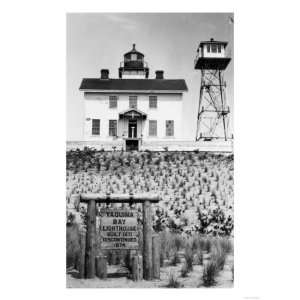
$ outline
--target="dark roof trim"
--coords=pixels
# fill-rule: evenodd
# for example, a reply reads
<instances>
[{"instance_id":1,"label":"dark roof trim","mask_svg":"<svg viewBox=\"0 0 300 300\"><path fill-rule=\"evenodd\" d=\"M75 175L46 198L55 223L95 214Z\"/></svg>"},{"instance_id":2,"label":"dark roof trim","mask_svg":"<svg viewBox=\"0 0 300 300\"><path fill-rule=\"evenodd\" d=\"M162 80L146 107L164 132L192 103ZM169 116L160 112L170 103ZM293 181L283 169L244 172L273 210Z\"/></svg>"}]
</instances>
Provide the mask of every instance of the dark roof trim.
<instances>
[{"instance_id":1,"label":"dark roof trim","mask_svg":"<svg viewBox=\"0 0 300 300\"><path fill-rule=\"evenodd\" d=\"M135 51L132 50L128 52L123 55L126 56L129 54L139 54L143 56L144 58L144 54L140 52L135 50Z\"/></svg>"},{"instance_id":2,"label":"dark roof trim","mask_svg":"<svg viewBox=\"0 0 300 300\"><path fill-rule=\"evenodd\" d=\"M202 45L213 44L222 44L226 47L228 43L229 42L221 41L216 41L212 40L214 41L204 41L200 42L199 48L200 47L204 46Z\"/></svg>"},{"instance_id":3,"label":"dark roof trim","mask_svg":"<svg viewBox=\"0 0 300 300\"><path fill-rule=\"evenodd\" d=\"M128 91L132 92L137 91L135 92L145 91L149 92L153 91L170 92L170 93L187 91L187 86L185 80L181 79L107 79L103 80L96 78L84 78L82 81L79 89L83 91L97 91L102 92L107 91L107 92L111 91L122 92Z\"/></svg>"}]
</instances>

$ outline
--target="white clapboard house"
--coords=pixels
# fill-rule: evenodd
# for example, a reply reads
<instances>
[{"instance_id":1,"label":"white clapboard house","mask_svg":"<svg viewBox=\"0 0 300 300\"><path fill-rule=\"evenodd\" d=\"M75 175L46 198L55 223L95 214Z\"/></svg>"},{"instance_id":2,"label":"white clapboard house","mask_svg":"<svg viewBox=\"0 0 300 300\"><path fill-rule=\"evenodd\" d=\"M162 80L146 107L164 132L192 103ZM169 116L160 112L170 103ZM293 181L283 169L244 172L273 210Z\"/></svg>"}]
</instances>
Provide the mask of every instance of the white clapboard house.
<instances>
[{"instance_id":1,"label":"white clapboard house","mask_svg":"<svg viewBox=\"0 0 300 300\"><path fill-rule=\"evenodd\" d=\"M129 150L138 150L150 148L152 144L168 145L182 139L182 133L183 93L187 91L187 86L184 79L164 79L164 71L156 71L156 78L149 78L149 69L147 64L144 60L144 55L136 50L134 43L132 50L125 54L119 68L119 78L109 78L109 70L101 69L101 78L84 78L81 83L80 89L84 94L85 110L84 139L87 144L93 144L107 149L108 147Z\"/></svg>"}]
</instances>

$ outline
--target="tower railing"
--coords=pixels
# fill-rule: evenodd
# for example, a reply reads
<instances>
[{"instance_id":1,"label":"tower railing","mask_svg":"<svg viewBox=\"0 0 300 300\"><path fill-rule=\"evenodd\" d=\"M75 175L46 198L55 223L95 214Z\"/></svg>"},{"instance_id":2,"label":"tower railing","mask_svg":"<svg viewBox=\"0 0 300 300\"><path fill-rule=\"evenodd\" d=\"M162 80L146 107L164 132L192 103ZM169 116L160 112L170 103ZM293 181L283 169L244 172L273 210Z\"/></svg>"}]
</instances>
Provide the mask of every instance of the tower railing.
<instances>
[{"instance_id":1,"label":"tower railing","mask_svg":"<svg viewBox=\"0 0 300 300\"><path fill-rule=\"evenodd\" d=\"M125 65L127 64L128 65L132 64L132 68L136 68L134 67L141 68L148 68L148 63L145 61L121 61L120 64L120 68L129 67Z\"/></svg>"}]
</instances>

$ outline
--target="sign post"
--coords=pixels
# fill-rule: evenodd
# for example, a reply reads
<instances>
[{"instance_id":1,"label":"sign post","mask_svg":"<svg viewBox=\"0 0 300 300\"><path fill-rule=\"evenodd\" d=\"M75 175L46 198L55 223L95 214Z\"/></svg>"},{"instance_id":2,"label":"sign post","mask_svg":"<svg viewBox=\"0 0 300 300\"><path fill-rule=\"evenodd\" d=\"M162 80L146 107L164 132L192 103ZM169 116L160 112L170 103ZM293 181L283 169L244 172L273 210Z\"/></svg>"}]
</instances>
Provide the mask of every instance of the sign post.
<instances>
[{"instance_id":1,"label":"sign post","mask_svg":"<svg viewBox=\"0 0 300 300\"><path fill-rule=\"evenodd\" d=\"M86 241L86 245L85 268L86 278L94 278L95 276L95 267L96 237L96 204L95 200L91 200L88 202L87 215L87 226Z\"/></svg>"},{"instance_id":2,"label":"sign post","mask_svg":"<svg viewBox=\"0 0 300 300\"><path fill-rule=\"evenodd\" d=\"M131 203L129 204L139 203L143 203L143 276L145 280L153 280L152 243L152 224L151 203L159 203L159 197L155 195L143 194L131 195L133 194L109 194L105 195L101 194L82 194L79 201L88 203L87 216L86 251L85 262L85 278L95 278L96 233L96 203ZM101 218L100 224L101 240L101 249L138 249L138 236L136 210L112 209L100 210Z\"/></svg>"}]
</instances>

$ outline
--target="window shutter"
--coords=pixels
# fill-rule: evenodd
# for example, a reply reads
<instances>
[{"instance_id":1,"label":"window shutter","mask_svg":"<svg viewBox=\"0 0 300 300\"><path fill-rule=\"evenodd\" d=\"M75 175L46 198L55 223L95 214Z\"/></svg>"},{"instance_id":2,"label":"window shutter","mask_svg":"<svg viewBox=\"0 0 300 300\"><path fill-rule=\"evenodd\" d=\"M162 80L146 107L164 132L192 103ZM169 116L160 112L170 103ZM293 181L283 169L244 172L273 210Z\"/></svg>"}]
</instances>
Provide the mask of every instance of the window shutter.
<instances>
[{"instance_id":1,"label":"window shutter","mask_svg":"<svg viewBox=\"0 0 300 300\"><path fill-rule=\"evenodd\" d=\"M157 121L155 120L149 120L149 136L157 136Z\"/></svg>"},{"instance_id":2,"label":"window shutter","mask_svg":"<svg viewBox=\"0 0 300 300\"><path fill-rule=\"evenodd\" d=\"M117 120L109 120L109 136L117 136Z\"/></svg>"},{"instance_id":3,"label":"window shutter","mask_svg":"<svg viewBox=\"0 0 300 300\"><path fill-rule=\"evenodd\" d=\"M137 109L137 96L129 96L129 108Z\"/></svg>"},{"instance_id":4,"label":"window shutter","mask_svg":"<svg viewBox=\"0 0 300 300\"><path fill-rule=\"evenodd\" d=\"M109 96L109 108L117 108L117 104L118 98L117 96Z\"/></svg>"},{"instance_id":5,"label":"window shutter","mask_svg":"<svg viewBox=\"0 0 300 300\"><path fill-rule=\"evenodd\" d=\"M166 136L174 136L174 121L172 120L167 120L166 123Z\"/></svg>"},{"instance_id":6,"label":"window shutter","mask_svg":"<svg viewBox=\"0 0 300 300\"><path fill-rule=\"evenodd\" d=\"M157 96L149 96L149 108L157 108Z\"/></svg>"},{"instance_id":7,"label":"window shutter","mask_svg":"<svg viewBox=\"0 0 300 300\"><path fill-rule=\"evenodd\" d=\"M100 135L100 119L92 119L92 135Z\"/></svg>"}]
</instances>

